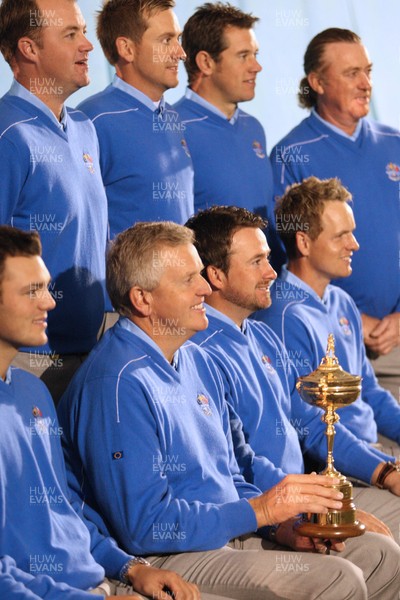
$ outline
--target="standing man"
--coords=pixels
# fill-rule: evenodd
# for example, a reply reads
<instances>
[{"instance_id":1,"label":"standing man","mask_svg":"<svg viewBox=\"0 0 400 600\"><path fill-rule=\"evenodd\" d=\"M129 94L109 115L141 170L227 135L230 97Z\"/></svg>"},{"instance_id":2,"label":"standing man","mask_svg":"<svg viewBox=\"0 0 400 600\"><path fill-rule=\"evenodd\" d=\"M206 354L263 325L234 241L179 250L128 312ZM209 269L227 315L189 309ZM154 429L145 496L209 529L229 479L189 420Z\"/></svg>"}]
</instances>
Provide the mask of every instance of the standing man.
<instances>
[{"instance_id":1,"label":"standing man","mask_svg":"<svg viewBox=\"0 0 400 600\"><path fill-rule=\"evenodd\" d=\"M311 114L278 143L270 156L276 184L275 194L281 196L288 184L299 182L313 174L321 179L337 177L351 193L360 249L353 261L353 271L350 277L333 281L351 295L362 315L364 340L370 355L379 358L372 363L382 383L399 401L400 371L400 277L399 261L400 245L400 132L368 119L372 86L371 77L372 65L366 49L357 35L349 30L333 28L324 31L313 38L307 48L304 59L305 76L300 85L299 101L302 107L311 109ZM282 223L278 221L276 225L278 233L293 227L293 223ZM385 262L382 269L382 256Z\"/></svg>"},{"instance_id":2,"label":"standing man","mask_svg":"<svg viewBox=\"0 0 400 600\"><path fill-rule=\"evenodd\" d=\"M295 388L297 371L278 337L266 325L247 319L257 309L269 307L271 303L270 286L277 276L269 263L269 248L262 230L266 223L258 216L240 207L215 207L197 214L187 224L195 233L198 251L205 266L205 274L213 290L207 301L208 329L199 333L192 339L208 351L218 365L227 387L227 397L238 462L245 477L263 490L268 489L287 473L304 472L303 453L324 462L326 458L326 445L325 426L321 421L321 410L302 401ZM384 520L395 537L399 534L400 516L400 473L388 466L394 464L394 458L368 446L339 423L335 443L335 463L339 469L368 483L382 483L391 492L372 489L354 489L357 506ZM292 524L288 524L279 531L280 543L298 547L298 536L293 536ZM241 429L254 454L252 459L244 450L240 439ZM381 472L388 475L384 482L377 478ZM275 473L266 464L267 460L275 466Z\"/></svg>"},{"instance_id":3,"label":"standing man","mask_svg":"<svg viewBox=\"0 0 400 600\"><path fill-rule=\"evenodd\" d=\"M104 314L105 251L107 226L107 207L98 161L98 144L94 128L89 119L79 111L67 109L64 104L67 98L81 87L88 85L88 58L92 46L85 36L86 26L75 0L3 0L0 9L0 47L13 72L15 78L10 91L0 100L0 222L28 230L41 231L44 258L52 275L51 293L57 301L57 307L49 316L48 342L34 351L24 346L17 363L45 379L55 399L61 394L73 373L93 346Z\"/></svg>"},{"instance_id":4,"label":"standing man","mask_svg":"<svg viewBox=\"0 0 400 600\"><path fill-rule=\"evenodd\" d=\"M171 220L183 224L193 212L193 170L189 152L184 136L185 128L180 121L177 112L165 103L163 92L178 85L178 67L181 60L185 60L185 54L180 44L181 33L177 19L172 9L175 4L174 0L107 0L98 15L97 34L106 58L116 69L114 80L104 91L84 101L79 107L92 119L99 138L102 174L108 199L111 238L137 221Z\"/></svg>"},{"instance_id":5,"label":"standing man","mask_svg":"<svg viewBox=\"0 0 400 600\"><path fill-rule=\"evenodd\" d=\"M48 600L99 600L105 597L124 599L139 599L138 595L132 596L134 589L153 598L165 600L171 597L165 590L165 585L178 600L199 600L200 596L196 587L186 583L174 573L152 569L144 560L121 551L111 538L102 536L94 525L83 518L79 502L72 498L67 483L60 439L61 432L51 398L45 385L29 373L10 366L19 346L41 346L47 342L46 331L48 312L54 309L55 303L49 291L50 275L41 257L41 243L37 232L25 232L12 227L0 226L0 522L0 597L5 600L30 600L44 598Z\"/></svg>"},{"instance_id":6,"label":"standing man","mask_svg":"<svg viewBox=\"0 0 400 600\"><path fill-rule=\"evenodd\" d=\"M351 373L362 377L362 390L359 399L344 410L339 410L341 422L360 439L370 443L376 443L378 431L391 440L391 446L384 450L400 459L400 406L393 396L378 384L371 365L367 358L363 341L361 320L358 309L349 294L337 286L330 285L331 280L351 276L353 253L358 251L359 246L354 236L355 222L350 204L351 196L337 179L320 180L311 176L299 184L293 184L277 204L276 213L277 223L296 223L296 229L281 231L289 262L271 289L272 307L256 312L254 317L268 324L283 342L300 375L305 375L316 369L325 353L328 335L333 332L335 340L336 355L342 368Z\"/></svg>"},{"instance_id":7,"label":"standing man","mask_svg":"<svg viewBox=\"0 0 400 600\"><path fill-rule=\"evenodd\" d=\"M259 19L228 4L218 2L201 5L185 24L182 37L182 44L187 56L185 63L189 86L184 97L175 105L185 125L185 134L191 154L195 171L194 187L195 193L195 211L217 204L221 205L232 204L247 208L266 218L267 208L272 202L272 173L267 151L265 134L261 125L256 119L239 108L237 104L254 99L257 77L262 68L257 59L258 44L253 28Z\"/></svg>"},{"instance_id":8,"label":"standing man","mask_svg":"<svg viewBox=\"0 0 400 600\"><path fill-rule=\"evenodd\" d=\"M354 544L347 560L310 554L301 558L309 567L302 572L281 573L276 567L279 558L272 545L253 533L259 528L284 520L316 505L325 514L327 506L340 506L340 496L320 485L321 479L318 475L289 475L276 487L263 494L240 475L234 458L222 378L211 358L195 344L185 343L194 333L207 327L204 300L210 293L209 285L201 276L202 264L193 245L193 233L186 228L173 223L140 223L115 237L107 259L107 288L114 306L121 316L117 324L105 334L64 395L59 408L69 469L81 490L87 504L97 508L109 528L127 551L136 553L139 548L153 566L172 567L199 586L201 590L243 600L258 600L283 597L308 600L314 596L330 600L350 594L352 598L392 598L400 577L400 550L389 538L366 533L362 544ZM382 571L386 582L381 584Z\"/></svg>"}]
</instances>

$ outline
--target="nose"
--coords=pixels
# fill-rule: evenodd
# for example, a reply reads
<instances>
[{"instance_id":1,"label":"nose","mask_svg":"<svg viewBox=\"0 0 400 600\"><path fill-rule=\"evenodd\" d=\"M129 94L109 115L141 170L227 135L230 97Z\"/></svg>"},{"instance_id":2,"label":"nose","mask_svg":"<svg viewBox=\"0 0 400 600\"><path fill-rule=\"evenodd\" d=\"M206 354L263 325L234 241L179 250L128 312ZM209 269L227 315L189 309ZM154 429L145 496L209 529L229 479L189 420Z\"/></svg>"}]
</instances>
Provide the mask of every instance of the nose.
<instances>
[{"instance_id":1,"label":"nose","mask_svg":"<svg viewBox=\"0 0 400 600\"><path fill-rule=\"evenodd\" d=\"M44 289L40 296L40 309L46 311L50 311L54 309L56 305L56 303L51 293L48 289Z\"/></svg>"},{"instance_id":2,"label":"nose","mask_svg":"<svg viewBox=\"0 0 400 600\"><path fill-rule=\"evenodd\" d=\"M362 87L364 89L371 89L372 87L372 78L370 73L362 72L360 76L360 87Z\"/></svg>"},{"instance_id":3,"label":"nose","mask_svg":"<svg viewBox=\"0 0 400 600\"><path fill-rule=\"evenodd\" d=\"M268 258L266 260L265 268L263 274L263 278L269 280L274 280L278 277L276 272L271 265Z\"/></svg>"},{"instance_id":4,"label":"nose","mask_svg":"<svg viewBox=\"0 0 400 600\"><path fill-rule=\"evenodd\" d=\"M93 44L89 41L85 34L82 34L82 39L83 37L80 47L80 51L85 52L91 52L94 48Z\"/></svg>"},{"instance_id":5,"label":"nose","mask_svg":"<svg viewBox=\"0 0 400 600\"><path fill-rule=\"evenodd\" d=\"M350 248L354 251L358 251L360 246L354 234L351 234L350 243Z\"/></svg>"},{"instance_id":6,"label":"nose","mask_svg":"<svg viewBox=\"0 0 400 600\"><path fill-rule=\"evenodd\" d=\"M262 67L263 68L255 56L254 59L254 63L252 69L253 71L258 73L258 72L262 71Z\"/></svg>"},{"instance_id":7,"label":"nose","mask_svg":"<svg viewBox=\"0 0 400 600\"><path fill-rule=\"evenodd\" d=\"M177 41L175 46L174 47L175 55L179 61L180 60L185 61L187 57L187 56L180 42L178 41Z\"/></svg>"},{"instance_id":8,"label":"nose","mask_svg":"<svg viewBox=\"0 0 400 600\"><path fill-rule=\"evenodd\" d=\"M211 295L212 291L210 286L204 277L200 275L200 284L197 293L200 296L207 296Z\"/></svg>"}]
</instances>

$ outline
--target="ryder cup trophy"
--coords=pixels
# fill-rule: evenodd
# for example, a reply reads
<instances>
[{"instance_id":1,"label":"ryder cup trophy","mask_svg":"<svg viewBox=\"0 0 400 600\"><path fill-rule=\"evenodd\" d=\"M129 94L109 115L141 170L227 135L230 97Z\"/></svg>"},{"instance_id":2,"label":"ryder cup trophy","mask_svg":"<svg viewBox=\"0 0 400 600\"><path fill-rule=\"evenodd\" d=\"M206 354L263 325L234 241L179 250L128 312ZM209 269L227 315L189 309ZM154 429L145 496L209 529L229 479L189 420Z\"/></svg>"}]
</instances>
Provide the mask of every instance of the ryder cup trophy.
<instances>
[{"instance_id":1,"label":"ryder cup trophy","mask_svg":"<svg viewBox=\"0 0 400 600\"><path fill-rule=\"evenodd\" d=\"M327 426L326 431L328 452L326 468L320 473L328 478L339 478L340 483L332 487L343 493L342 509L329 509L328 514L310 514L304 515L304 520L300 521L296 527L299 534L306 536L327 539L341 539L359 536L365 532L365 525L357 520L352 494L352 484L340 473L334 468L333 449L335 430L334 424L339 420L339 416L335 412L337 408L345 407L355 401L361 392L361 377L351 375L342 369L335 354L334 337L331 333L328 337L327 351L318 368L307 376L299 377L296 387L303 400L312 405L316 405L324 410L322 420Z\"/></svg>"}]
</instances>

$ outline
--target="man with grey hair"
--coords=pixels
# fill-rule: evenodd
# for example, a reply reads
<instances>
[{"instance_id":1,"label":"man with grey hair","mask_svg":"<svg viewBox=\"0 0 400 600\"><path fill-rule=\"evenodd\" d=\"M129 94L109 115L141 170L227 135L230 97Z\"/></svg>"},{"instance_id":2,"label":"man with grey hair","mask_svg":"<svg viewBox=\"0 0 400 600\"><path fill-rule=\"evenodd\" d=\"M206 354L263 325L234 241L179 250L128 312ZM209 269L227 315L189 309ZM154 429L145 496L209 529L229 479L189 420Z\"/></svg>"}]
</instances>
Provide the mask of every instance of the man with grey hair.
<instances>
[{"instance_id":1,"label":"man with grey hair","mask_svg":"<svg viewBox=\"0 0 400 600\"><path fill-rule=\"evenodd\" d=\"M276 565L282 561L282 552L273 551L277 547L265 539L265 526L279 523L304 511L327 513L327 507L341 507L341 494L320 484L326 479L317 475L288 475L276 486L263 494L241 477L233 452L224 385L218 369L209 356L195 344L186 343L193 334L207 327L204 300L212 291L201 274L203 265L193 244L193 232L174 223L141 223L116 236L107 259L107 284L110 297L121 318L104 336L71 384L59 406L69 473L88 505L95 507L104 520L99 523L100 528L106 526L127 552L144 554L152 565L172 568L199 586L200 590L242 600L256 600L285 597L308 600L312 597L332 600L339 597L367 598L366 576L373 588L378 565L384 567L386 580L380 598L391 598L392 586L399 586L398 547L388 538L376 535L373 543L354 544L346 560L333 556L297 555L307 568L283 573Z\"/></svg>"},{"instance_id":2,"label":"man with grey hair","mask_svg":"<svg viewBox=\"0 0 400 600\"><path fill-rule=\"evenodd\" d=\"M362 316L364 342L381 385L388 388L399 402L400 392L400 213L399 192L400 170L400 131L368 119L372 87L372 65L366 49L358 35L346 29L331 28L321 32L310 41L304 56L305 77L301 80L299 98L301 106L311 110L311 114L282 139L274 148L271 155L275 186L275 196L282 196L287 186L313 175L321 179L337 177L351 193L360 249L354 257L352 274L346 278L332 281L351 295ZM279 234L294 225L277 220L276 225ZM381 268L384 255L386 268Z\"/></svg>"}]
</instances>

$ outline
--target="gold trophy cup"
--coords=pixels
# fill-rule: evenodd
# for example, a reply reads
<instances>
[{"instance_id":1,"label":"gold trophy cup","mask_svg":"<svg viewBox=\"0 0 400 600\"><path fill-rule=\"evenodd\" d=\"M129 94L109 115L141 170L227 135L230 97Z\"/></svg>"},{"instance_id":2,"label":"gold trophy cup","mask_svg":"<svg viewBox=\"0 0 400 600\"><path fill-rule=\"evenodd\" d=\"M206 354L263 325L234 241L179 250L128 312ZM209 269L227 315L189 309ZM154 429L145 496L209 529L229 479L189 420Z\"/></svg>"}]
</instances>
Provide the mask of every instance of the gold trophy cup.
<instances>
[{"instance_id":1,"label":"gold trophy cup","mask_svg":"<svg viewBox=\"0 0 400 600\"><path fill-rule=\"evenodd\" d=\"M327 351L318 368L307 376L299 377L296 386L301 398L309 404L318 406L324 410L324 414L321 419L327 426L326 431L328 451L326 468L320 473L328 478L338 478L340 483L332 487L343 493L342 509L330 509L327 514L308 514L297 524L296 529L299 534L310 537L329 539L343 539L362 535L365 531L365 525L356 519L356 511L352 495L353 486L343 475L334 468L333 449L335 430L334 424L339 420L339 416L335 412L337 408L345 407L355 401L361 392L361 377L351 375L342 369L335 354L334 337L331 333L328 337Z\"/></svg>"}]
</instances>

